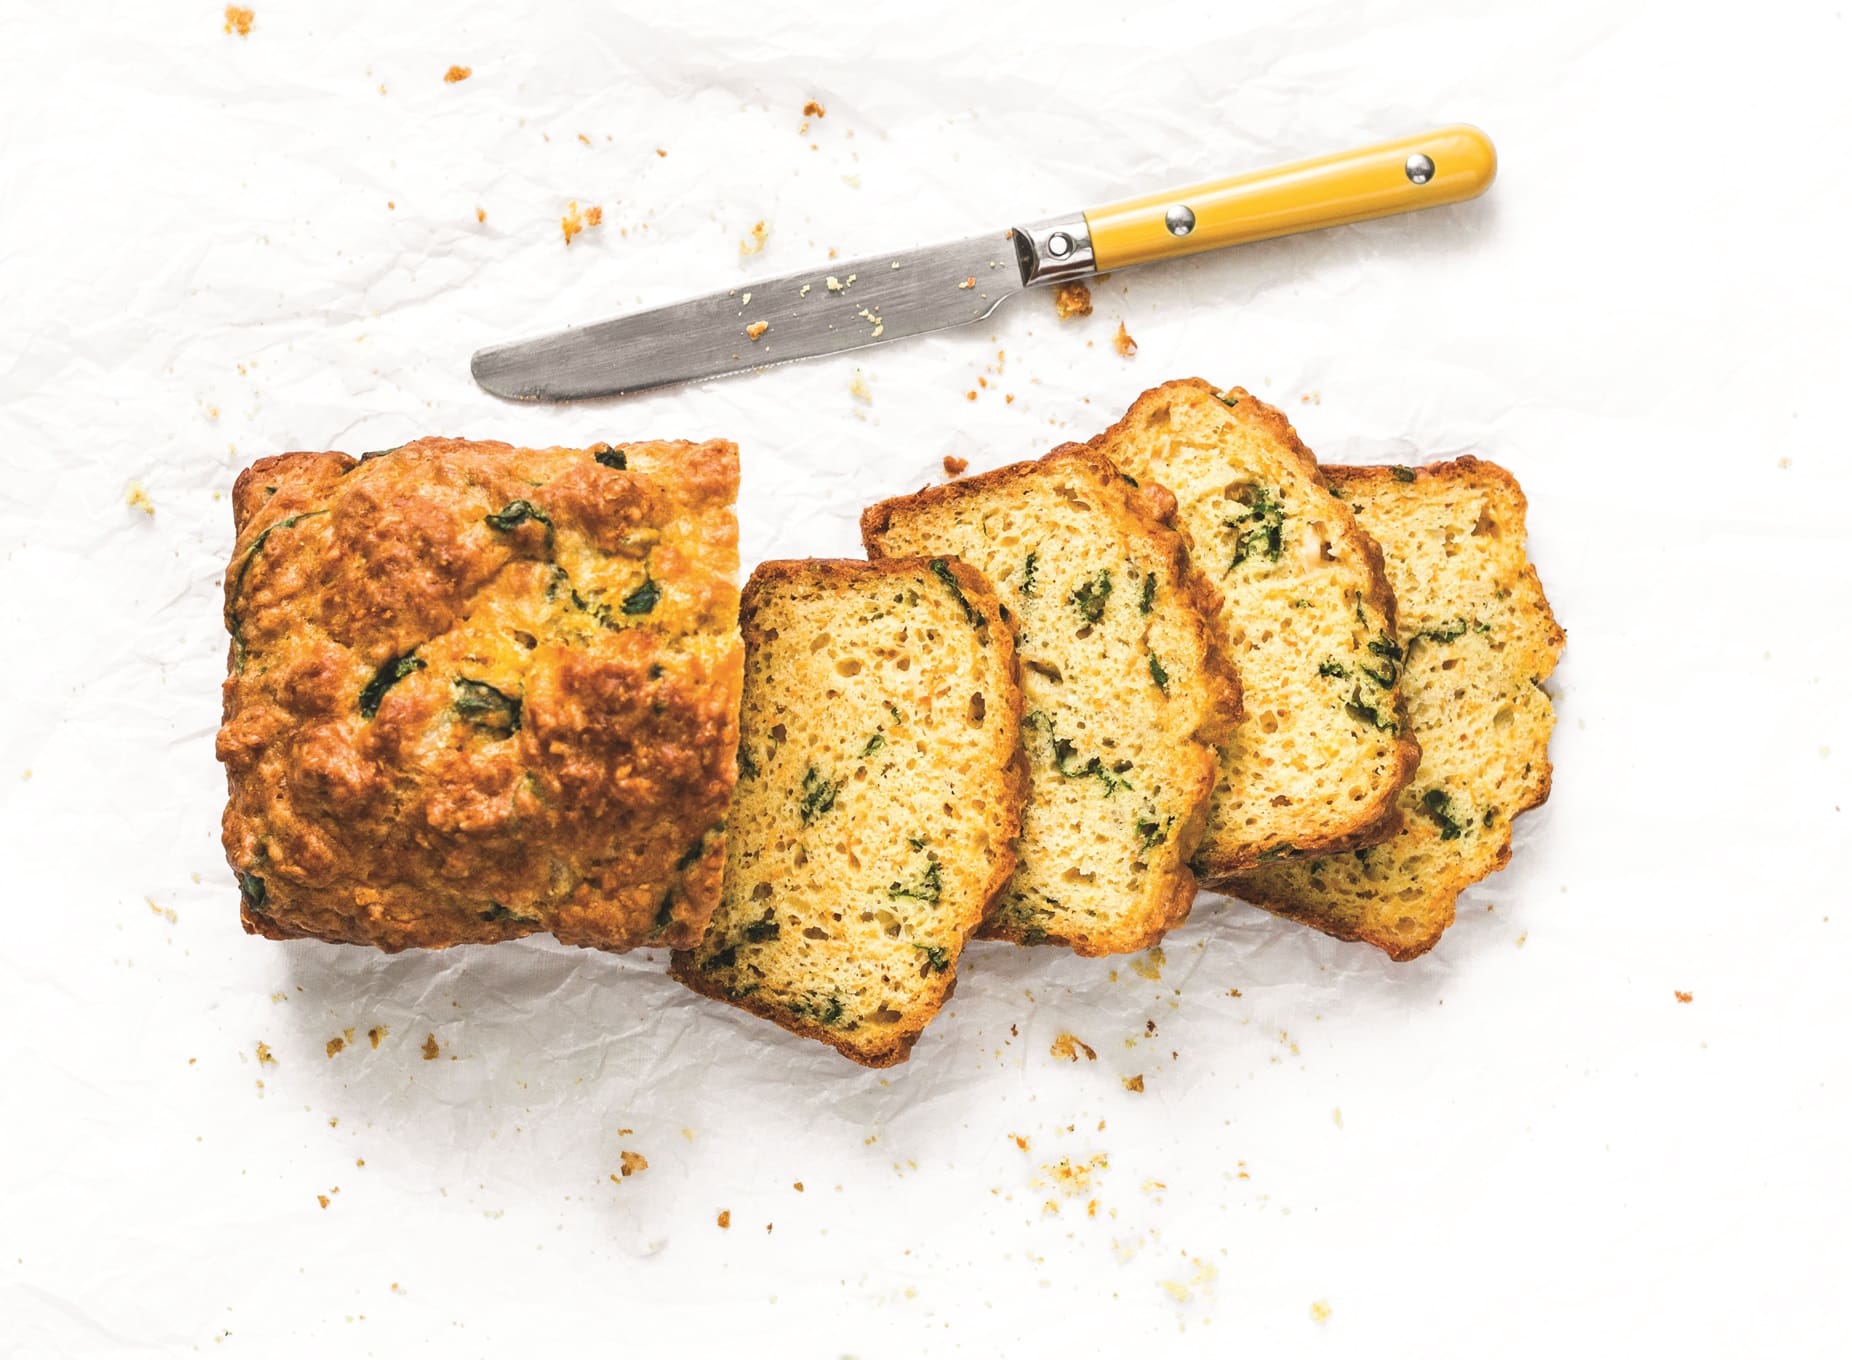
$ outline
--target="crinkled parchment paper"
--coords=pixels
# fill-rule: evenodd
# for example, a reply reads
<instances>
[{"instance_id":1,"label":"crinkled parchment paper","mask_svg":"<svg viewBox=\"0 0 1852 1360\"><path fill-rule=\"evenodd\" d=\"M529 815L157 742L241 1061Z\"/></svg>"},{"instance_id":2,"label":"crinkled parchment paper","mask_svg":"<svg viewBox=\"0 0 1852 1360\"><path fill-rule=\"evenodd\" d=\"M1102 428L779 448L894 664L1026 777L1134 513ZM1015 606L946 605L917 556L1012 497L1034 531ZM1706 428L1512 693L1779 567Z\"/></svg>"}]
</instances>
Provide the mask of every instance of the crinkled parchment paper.
<instances>
[{"instance_id":1,"label":"crinkled parchment paper","mask_svg":"<svg viewBox=\"0 0 1852 1360\"><path fill-rule=\"evenodd\" d=\"M1758 6L1729 20L1679 4L961 6L256 3L249 35L228 34L216 3L10 4L0 11L0 693L0 1091L0 1354L528 1354L541 1345L645 1354L1218 1354L1823 1353L1843 1330L1849 846L1847 346L1845 17L1831 6ZM742 447L746 557L854 553L860 506L935 479L947 453L985 469L1097 431L1147 385L1191 373L1246 386L1285 408L1324 459L1421 461L1473 450L1512 467L1531 496L1532 555L1571 638L1557 693L1556 792L1433 955L1404 966L1212 897L1152 956L1100 961L981 944L910 1065L877 1075L671 984L661 954L608 957L537 943L408 956L245 938L218 845L220 596L236 470L279 449L377 449L428 432L539 442L723 435ZM1061 323L1045 293L1019 300L983 328L641 399L538 410L496 403L468 380L473 347L819 261L893 249L1461 119L1488 129L1503 161L1482 202L1120 274L1095 286L1092 318ZM573 200L603 217L567 245L560 222Z\"/></svg>"}]
</instances>

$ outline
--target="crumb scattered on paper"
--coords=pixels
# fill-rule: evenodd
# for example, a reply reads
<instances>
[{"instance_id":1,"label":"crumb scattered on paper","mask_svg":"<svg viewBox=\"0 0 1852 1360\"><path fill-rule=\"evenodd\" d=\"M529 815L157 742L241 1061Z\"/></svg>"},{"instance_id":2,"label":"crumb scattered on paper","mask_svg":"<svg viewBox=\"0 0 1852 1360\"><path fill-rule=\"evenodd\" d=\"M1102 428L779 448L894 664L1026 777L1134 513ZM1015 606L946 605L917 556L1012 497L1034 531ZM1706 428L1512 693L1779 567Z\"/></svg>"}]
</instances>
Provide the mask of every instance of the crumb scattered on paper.
<instances>
[{"instance_id":1,"label":"crumb scattered on paper","mask_svg":"<svg viewBox=\"0 0 1852 1360\"><path fill-rule=\"evenodd\" d=\"M976 284L975 276L966 276L968 277L958 284L959 288L965 290L974 289Z\"/></svg>"},{"instance_id":2,"label":"crumb scattered on paper","mask_svg":"<svg viewBox=\"0 0 1852 1360\"><path fill-rule=\"evenodd\" d=\"M486 222L486 212L482 207L478 206L475 210L476 214L476 218L479 224Z\"/></svg>"},{"instance_id":3,"label":"crumb scattered on paper","mask_svg":"<svg viewBox=\"0 0 1852 1360\"><path fill-rule=\"evenodd\" d=\"M171 908L165 908L156 903L152 898L144 898L152 913L163 918L170 924L177 923L177 912Z\"/></svg>"},{"instance_id":4,"label":"crumb scattered on paper","mask_svg":"<svg viewBox=\"0 0 1852 1360\"><path fill-rule=\"evenodd\" d=\"M853 398L865 404L872 404L872 393L868 386L862 369L858 367L853 372L849 387L850 392Z\"/></svg>"},{"instance_id":5,"label":"crumb scattered on paper","mask_svg":"<svg viewBox=\"0 0 1852 1360\"><path fill-rule=\"evenodd\" d=\"M730 1229L731 1221L731 1217L730 1210L722 1210L717 1214L716 1221L717 1226L722 1229Z\"/></svg>"},{"instance_id":6,"label":"crumb scattered on paper","mask_svg":"<svg viewBox=\"0 0 1852 1360\"><path fill-rule=\"evenodd\" d=\"M386 1026L376 1026L369 1029L367 1035L372 1048L376 1051L380 1046L381 1042L388 1032Z\"/></svg>"},{"instance_id":7,"label":"crumb scattered on paper","mask_svg":"<svg viewBox=\"0 0 1852 1360\"><path fill-rule=\"evenodd\" d=\"M1137 345L1127 331L1122 320L1112 340L1113 347L1118 354L1129 359L1137 353Z\"/></svg>"},{"instance_id":8,"label":"crumb scattered on paper","mask_svg":"<svg viewBox=\"0 0 1852 1360\"><path fill-rule=\"evenodd\" d=\"M471 67L453 64L446 71L443 78L446 83L455 84L469 79L473 72Z\"/></svg>"},{"instance_id":9,"label":"crumb scattered on paper","mask_svg":"<svg viewBox=\"0 0 1852 1360\"><path fill-rule=\"evenodd\" d=\"M1054 300L1058 318L1063 321L1090 315L1093 309L1090 289L1085 282L1073 281L1061 285L1055 289Z\"/></svg>"},{"instance_id":10,"label":"crumb scattered on paper","mask_svg":"<svg viewBox=\"0 0 1852 1360\"><path fill-rule=\"evenodd\" d=\"M224 33L245 37L249 35L254 19L254 9L247 7L227 5L224 10Z\"/></svg>"},{"instance_id":11,"label":"crumb scattered on paper","mask_svg":"<svg viewBox=\"0 0 1852 1360\"><path fill-rule=\"evenodd\" d=\"M277 1066L277 1061L267 1043L260 1041L256 1044L255 1054L260 1066Z\"/></svg>"},{"instance_id":12,"label":"crumb scattered on paper","mask_svg":"<svg viewBox=\"0 0 1852 1360\"><path fill-rule=\"evenodd\" d=\"M438 1043L435 1038L434 1033L428 1033L421 1049L423 1060L432 1061L438 1058L440 1051Z\"/></svg>"},{"instance_id":13,"label":"crumb scattered on paper","mask_svg":"<svg viewBox=\"0 0 1852 1360\"><path fill-rule=\"evenodd\" d=\"M1083 1162L1076 1162L1064 1157L1041 1168L1048 1184L1071 1198L1092 1192L1094 1174L1108 1168L1107 1154L1100 1153ZM1045 1182L1037 1182L1038 1186Z\"/></svg>"},{"instance_id":14,"label":"crumb scattered on paper","mask_svg":"<svg viewBox=\"0 0 1852 1360\"><path fill-rule=\"evenodd\" d=\"M318 1194L316 1197L320 1207L324 1210L329 1207L330 1200L328 1196L324 1194Z\"/></svg>"},{"instance_id":15,"label":"crumb scattered on paper","mask_svg":"<svg viewBox=\"0 0 1852 1360\"><path fill-rule=\"evenodd\" d=\"M1688 991L1675 991L1675 999L1680 1004L1690 1004L1693 1000L1693 993Z\"/></svg>"},{"instance_id":16,"label":"crumb scattered on paper","mask_svg":"<svg viewBox=\"0 0 1852 1360\"><path fill-rule=\"evenodd\" d=\"M943 457L942 463L945 474L950 477L956 477L961 475L968 469L968 460L948 454Z\"/></svg>"},{"instance_id":17,"label":"crumb scattered on paper","mask_svg":"<svg viewBox=\"0 0 1852 1360\"><path fill-rule=\"evenodd\" d=\"M326 1044L326 1054L331 1060L346 1048L346 1042L340 1035L329 1039Z\"/></svg>"},{"instance_id":18,"label":"crumb scattered on paper","mask_svg":"<svg viewBox=\"0 0 1852 1360\"><path fill-rule=\"evenodd\" d=\"M140 510L150 517L155 515L155 507L146 490L138 480L130 483L125 497L126 503L130 508Z\"/></svg>"},{"instance_id":19,"label":"crumb scattered on paper","mask_svg":"<svg viewBox=\"0 0 1852 1360\"><path fill-rule=\"evenodd\" d=\"M1143 954L1136 956L1130 963L1131 969L1141 977L1153 981L1161 980L1162 968L1166 961L1165 953L1161 946L1155 946Z\"/></svg>"},{"instance_id":20,"label":"crumb scattered on paper","mask_svg":"<svg viewBox=\"0 0 1852 1360\"><path fill-rule=\"evenodd\" d=\"M620 1155L620 1168L622 1177L627 1178L648 1168L649 1164L646 1158L641 1154L628 1150L623 1150Z\"/></svg>"},{"instance_id":21,"label":"crumb scattered on paper","mask_svg":"<svg viewBox=\"0 0 1852 1360\"><path fill-rule=\"evenodd\" d=\"M1310 1305L1310 1317L1316 1323L1322 1324L1328 1321L1332 1313L1332 1308L1328 1303L1322 1300L1317 1300Z\"/></svg>"},{"instance_id":22,"label":"crumb scattered on paper","mask_svg":"<svg viewBox=\"0 0 1852 1360\"><path fill-rule=\"evenodd\" d=\"M749 339L756 341L764 335L769 328L769 323L763 320L750 323L746 328L746 333Z\"/></svg>"},{"instance_id":23,"label":"crumb scattered on paper","mask_svg":"<svg viewBox=\"0 0 1852 1360\"><path fill-rule=\"evenodd\" d=\"M1097 1054L1094 1049L1076 1036L1064 1031L1057 1035L1050 1048L1051 1056L1077 1062L1082 1052L1089 1061L1097 1060Z\"/></svg>"},{"instance_id":24,"label":"crumb scattered on paper","mask_svg":"<svg viewBox=\"0 0 1852 1360\"><path fill-rule=\"evenodd\" d=\"M592 206L582 211L577 201L570 201L561 220L561 227L565 243L570 245L574 237L586 229L599 226L602 221L602 207Z\"/></svg>"},{"instance_id":25,"label":"crumb scattered on paper","mask_svg":"<svg viewBox=\"0 0 1852 1360\"><path fill-rule=\"evenodd\" d=\"M1129 1076L1122 1079L1124 1087L1127 1091L1142 1093L1145 1089L1144 1076L1140 1075Z\"/></svg>"},{"instance_id":26,"label":"crumb scattered on paper","mask_svg":"<svg viewBox=\"0 0 1852 1360\"><path fill-rule=\"evenodd\" d=\"M812 117L821 119L826 116L826 109L820 102L813 99L806 102L802 111L804 116L808 118Z\"/></svg>"},{"instance_id":27,"label":"crumb scattered on paper","mask_svg":"<svg viewBox=\"0 0 1852 1360\"><path fill-rule=\"evenodd\" d=\"M1026 1152L1030 1146L1030 1141L1027 1136L1018 1134L1011 1134L1010 1138L1019 1149Z\"/></svg>"},{"instance_id":28,"label":"crumb scattered on paper","mask_svg":"<svg viewBox=\"0 0 1852 1360\"><path fill-rule=\"evenodd\" d=\"M740 255L751 256L762 253L770 230L764 220L759 220L750 230L746 238L740 242Z\"/></svg>"}]
</instances>

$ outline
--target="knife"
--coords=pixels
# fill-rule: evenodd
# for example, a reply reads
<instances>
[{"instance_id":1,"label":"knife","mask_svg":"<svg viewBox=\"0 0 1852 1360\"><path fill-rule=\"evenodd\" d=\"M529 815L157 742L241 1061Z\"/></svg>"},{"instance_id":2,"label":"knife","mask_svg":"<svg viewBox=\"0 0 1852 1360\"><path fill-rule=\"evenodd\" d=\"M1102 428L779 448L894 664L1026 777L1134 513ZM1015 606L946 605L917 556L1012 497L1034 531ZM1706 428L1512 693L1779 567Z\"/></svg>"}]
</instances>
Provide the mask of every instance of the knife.
<instances>
[{"instance_id":1,"label":"knife","mask_svg":"<svg viewBox=\"0 0 1852 1360\"><path fill-rule=\"evenodd\" d=\"M1467 200L1485 192L1495 176L1496 156L1490 141L1474 127L1457 125L1356 150L1315 158L904 253L871 257L771 279L529 340L483 349L472 356L471 372L483 389L516 400L560 400L624 394L681 382L732 375L981 321L1016 293L1149 262Z\"/></svg>"}]
</instances>

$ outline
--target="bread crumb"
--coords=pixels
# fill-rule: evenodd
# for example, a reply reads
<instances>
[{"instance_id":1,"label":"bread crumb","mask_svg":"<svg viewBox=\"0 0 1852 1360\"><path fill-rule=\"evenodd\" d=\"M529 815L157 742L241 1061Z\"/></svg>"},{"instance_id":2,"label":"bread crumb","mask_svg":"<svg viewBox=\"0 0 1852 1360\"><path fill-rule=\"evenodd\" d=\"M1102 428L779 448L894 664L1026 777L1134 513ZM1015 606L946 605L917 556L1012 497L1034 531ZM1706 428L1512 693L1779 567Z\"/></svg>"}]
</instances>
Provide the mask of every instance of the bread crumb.
<instances>
[{"instance_id":1,"label":"bread crumb","mask_svg":"<svg viewBox=\"0 0 1852 1360\"><path fill-rule=\"evenodd\" d=\"M1242 998L1242 992L1237 988L1230 988L1227 995L1233 998Z\"/></svg>"},{"instance_id":2,"label":"bread crumb","mask_svg":"<svg viewBox=\"0 0 1852 1360\"><path fill-rule=\"evenodd\" d=\"M1163 1288L1175 1302L1188 1302L1191 1298L1191 1294L1188 1288L1180 1282L1172 1280L1161 1281Z\"/></svg>"},{"instance_id":3,"label":"bread crumb","mask_svg":"<svg viewBox=\"0 0 1852 1360\"><path fill-rule=\"evenodd\" d=\"M1030 1141L1028 1137L1020 1134L1011 1134L1010 1138L1020 1150L1027 1151L1030 1146Z\"/></svg>"},{"instance_id":4,"label":"bread crumb","mask_svg":"<svg viewBox=\"0 0 1852 1360\"><path fill-rule=\"evenodd\" d=\"M367 1036L373 1049L378 1049L382 1040L388 1032L386 1026L376 1026L368 1030Z\"/></svg>"},{"instance_id":5,"label":"bread crumb","mask_svg":"<svg viewBox=\"0 0 1852 1360\"><path fill-rule=\"evenodd\" d=\"M242 37L248 37L254 20L254 9L247 7L229 5L224 8L224 32Z\"/></svg>"},{"instance_id":6,"label":"bread crumb","mask_svg":"<svg viewBox=\"0 0 1852 1360\"><path fill-rule=\"evenodd\" d=\"M446 71L443 78L446 83L455 84L469 79L473 73L472 67L452 64Z\"/></svg>"},{"instance_id":7,"label":"bread crumb","mask_svg":"<svg viewBox=\"0 0 1852 1360\"><path fill-rule=\"evenodd\" d=\"M804 1193L804 1186L802 1181L794 1181L793 1186L794 1190L799 1193Z\"/></svg>"},{"instance_id":8,"label":"bread crumb","mask_svg":"<svg viewBox=\"0 0 1852 1360\"><path fill-rule=\"evenodd\" d=\"M1085 282L1073 281L1058 286L1053 296L1058 318L1063 321L1091 315L1093 308L1090 289Z\"/></svg>"},{"instance_id":9,"label":"bread crumb","mask_svg":"<svg viewBox=\"0 0 1852 1360\"><path fill-rule=\"evenodd\" d=\"M730 1229L731 1221L731 1217L730 1210L722 1210L718 1212L716 1219L716 1224L721 1230Z\"/></svg>"},{"instance_id":10,"label":"bread crumb","mask_svg":"<svg viewBox=\"0 0 1852 1360\"><path fill-rule=\"evenodd\" d=\"M857 366L853 373L849 388L851 394L853 398L865 404L872 404L872 395L864 376L863 370Z\"/></svg>"},{"instance_id":11,"label":"bread crumb","mask_svg":"<svg viewBox=\"0 0 1852 1360\"><path fill-rule=\"evenodd\" d=\"M1112 340L1113 347L1120 356L1130 359L1137 353L1137 345L1127 331L1122 320Z\"/></svg>"},{"instance_id":12,"label":"bread crumb","mask_svg":"<svg viewBox=\"0 0 1852 1360\"><path fill-rule=\"evenodd\" d=\"M769 328L769 322L761 320L750 324L746 328L746 333L749 339L756 341L764 335Z\"/></svg>"},{"instance_id":13,"label":"bread crumb","mask_svg":"<svg viewBox=\"0 0 1852 1360\"><path fill-rule=\"evenodd\" d=\"M647 1169L649 1164L646 1158L641 1154L628 1150L623 1150L620 1155L620 1165L621 1175L626 1178Z\"/></svg>"},{"instance_id":14,"label":"bread crumb","mask_svg":"<svg viewBox=\"0 0 1852 1360\"><path fill-rule=\"evenodd\" d=\"M826 109L820 102L813 99L806 102L803 107L802 112L806 118L814 117L819 119L826 116Z\"/></svg>"},{"instance_id":15,"label":"bread crumb","mask_svg":"<svg viewBox=\"0 0 1852 1360\"><path fill-rule=\"evenodd\" d=\"M569 201L566 211L561 220L561 227L565 242L569 245L574 237L587 228L600 226L602 219L602 207L593 206L582 211L577 201Z\"/></svg>"},{"instance_id":16,"label":"bread crumb","mask_svg":"<svg viewBox=\"0 0 1852 1360\"><path fill-rule=\"evenodd\" d=\"M1065 1058L1070 1061L1079 1061L1079 1052L1083 1052L1089 1061L1097 1060L1096 1050L1069 1032L1061 1032L1051 1045L1050 1054L1057 1058Z\"/></svg>"},{"instance_id":17,"label":"bread crumb","mask_svg":"<svg viewBox=\"0 0 1852 1360\"><path fill-rule=\"evenodd\" d=\"M975 276L968 276L965 280L958 284L958 288L962 290L969 290L975 288L976 281Z\"/></svg>"},{"instance_id":18,"label":"bread crumb","mask_svg":"<svg viewBox=\"0 0 1852 1360\"><path fill-rule=\"evenodd\" d=\"M942 463L945 474L950 477L956 477L961 475L968 469L968 460L948 454L943 457Z\"/></svg>"},{"instance_id":19,"label":"bread crumb","mask_svg":"<svg viewBox=\"0 0 1852 1360\"><path fill-rule=\"evenodd\" d=\"M1342 1131L1344 1126L1342 1113L1340 1107L1333 1107L1332 1115L1335 1126Z\"/></svg>"},{"instance_id":20,"label":"bread crumb","mask_svg":"<svg viewBox=\"0 0 1852 1360\"><path fill-rule=\"evenodd\" d=\"M321 1208L324 1210L329 1207L330 1201L329 1197L324 1194L318 1194L316 1198Z\"/></svg>"},{"instance_id":21,"label":"bread crumb","mask_svg":"<svg viewBox=\"0 0 1852 1360\"><path fill-rule=\"evenodd\" d=\"M1042 1168L1048 1184L1070 1197L1088 1194L1092 1191L1092 1179L1095 1173L1107 1169L1108 1161L1106 1154L1099 1153L1083 1163L1076 1163L1067 1158L1063 1158Z\"/></svg>"},{"instance_id":22,"label":"bread crumb","mask_svg":"<svg viewBox=\"0 0 1852 1360\"><path fill-rule=\"evenodd\" d=\"M1686 991L1675 991L1674 995L1676 1000L1679 1004L1690 1004L1693 1000L1693 993Z\"/></svg>"},{"instance_id":23,"label":"bread crumb","mask_svg":"<svg viewBox=\"0 0 1852 1360\"><path fill-rule=\"evenodd\" d=\"M133 509L139 509L152 518L155 513L155 506L145 489L138 480L130 483L126 496L126 504Z\"/></svg>"},{"instance_id":24,"label":"bread crumb","mask_svg":"<svg viewBox=\"0 0 1852 1360\"><path fill-rule=\"evenodd\" d=\"M762 253L770 230L763 219L754 224L746 238L740 242L740 255L751 256Z\"/></svg>"},{"instance_id":25,"label":"bread crumb","mask_svg":"<svg viewBox=\"0 0 1852 1360\"><path fill-rule=\"evenodd\" d=\"M424 1060L431 1061L438 1058L440 1051L438 1043L433 1033L428 1033L421 1050Z\"/></svg>"},{"instance_id":26,"label":"bread crumb","mask_svg":"<svg viewBox=\"0 0 1852 1360\"><path fill-rule=\"evenodd\" d=\"M169 924L177 923L177 912L171 908L163 908L151 898L144 898L151 912L158 916L164 917Z\"/></svg>"},{"instance_id":27,"label":"bread crumb","mask_svg":"<svg viewBox=\"0 0 1852 1360\"><path fill-rule=\"evenodd\" d=\"M328 1040L326 1044L326 1054L331 1060L346 1048L346 1041L339 1035Z\"/></svg>"},{"instance_id":28,"label":"bread crumb","mask_svg":"<svg viewBox=\"0 0 1852 1360\"><path fill-rule=\"evenodd\" d=\"M486 212L480 205L475 210L478 223L482 223L486 222Z\"/></svg>"},{"instance_id":29,"label":"bread crumb","mask_svg":"<svg viewBox=\"0 0 1852 1360\"><path fill-rule=\"evenodd\" d=\"M260 1066L278 1066L277 1061L267 1043L260 1041L256 1044L255 1054Z\"/></svg>"},{"instance_id":30,"label":"bread crumb","mask_svg":"<svg viewBox=\"0 0 1852 1360\"><path fill-rule=\"evenodd\" d=\"M1165 953L1161 946L1154 946L1145 953L1133 959L1130 964L1133 971L1147 980L1156 981L1161 979L1163 966L1166 961Z\"/></svg>"},{"instance_id":31,"label":"bread crumb","mask_svg":"<svg viewBox=\"0 0 1852 1360\"><path fill-rule=\"evenodd\" d=\"M1328 1321L1332 1313L1331 1305L1322 1300L1317 1300L1310 1305L1310 1316L1315 1323L1322 1324Z\"/></svg>"},{"instance_id":32,"label":"bread crumb","mask_svg":"<svg viewBox=\"0 0 1852 1360\"><path fill-rule=\"evenodd\" d=\"M592 145L591 138L582 132L577 134L577 138L580 142L588 147Z\"/></svg>"},{"instance_id":33,"label":"bread crumb","mask_svg":"<svg viewBox=\"0 0 1852 1360\"><path fill-rule=\"evenodd\" d=\"M975 389L966 391L965 396L967 400L974 401L977 399L977 393Z\"/></svg>"},{"instance_id":34,"label":"bread crumb","mask_svg":"<svg viewBox=\"0 0 1852 1360\"><path fill-rule=\"evenodd\" d=\"M1125 1090L1141 1093L1145 1090L1144 1078L1142 1074L1122 1078Z\"/></svg>"}]
</instances>

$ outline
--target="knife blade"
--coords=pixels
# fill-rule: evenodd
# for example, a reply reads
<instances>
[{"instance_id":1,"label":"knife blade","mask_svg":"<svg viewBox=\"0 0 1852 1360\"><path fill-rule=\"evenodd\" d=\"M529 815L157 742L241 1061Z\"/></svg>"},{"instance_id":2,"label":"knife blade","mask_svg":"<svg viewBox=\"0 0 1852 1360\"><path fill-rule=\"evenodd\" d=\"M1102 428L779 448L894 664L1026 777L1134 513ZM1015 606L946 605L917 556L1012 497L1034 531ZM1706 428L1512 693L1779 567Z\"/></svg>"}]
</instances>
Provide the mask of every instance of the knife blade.
<instances>
[{"instance_id":1,"label":"knife blade","mask_svg":"<svg viewBox=\"0 0 1852 1360\"><path fill-rule=\"evenodd\" d=\"M839 353L980 321L1017 292L1149 262L1462 201L1485 192L1496 173L1496 154L1482 132L1457 125L1358 149L1258 171L900 254L876 256L766 280L534 339L478 350L470 371L483 389L513 400L560 400L626 394L677 383L747 372L810 357Z\"/></svg>"}]
</instances>

